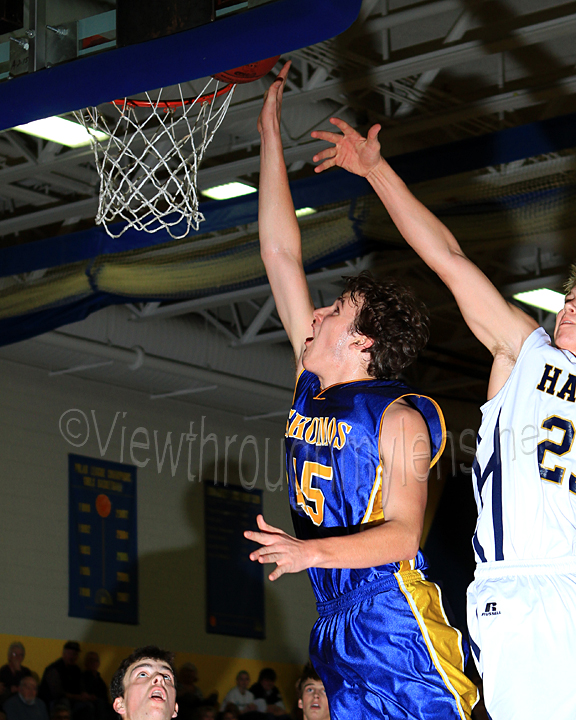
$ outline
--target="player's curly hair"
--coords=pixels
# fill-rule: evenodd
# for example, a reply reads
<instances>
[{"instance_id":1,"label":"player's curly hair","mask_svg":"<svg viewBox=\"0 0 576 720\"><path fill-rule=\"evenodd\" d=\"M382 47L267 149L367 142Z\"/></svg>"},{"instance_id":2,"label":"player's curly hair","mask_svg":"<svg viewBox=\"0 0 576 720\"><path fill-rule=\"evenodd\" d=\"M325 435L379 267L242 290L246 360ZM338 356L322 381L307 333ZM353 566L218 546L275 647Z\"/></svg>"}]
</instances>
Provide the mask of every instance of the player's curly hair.
<instances>
[{"instance_id":1,"label":"player's curly hair","mask_svg":"<svg viewBox=\"0 0 576 720\"><path fill-rule=\"evenodd\" d=\"M130 666L140 660L147 659L162 661L166 662L170 667L175 678L176 674L174 663L174 653L161 649L156 646L145 646L135 650L126 658L122 662L114 674L110 684L110 690L112 701L117 697L124 697L124 679L127 671Z\"/></svg>"},{"instance_id":2,"label":"player's curly hair","mask_svg":"<svg viewBox=\"0 0 576 720\"><path fill-rule=\"evenodd\" d=\"M378 280L365 270L357 276L345 278L344 293L350 293L350 299L359 307L352 330L373 340L372 346L364 351L370 354L370 360L367 369L369 375L378 379L393 379L414 361L429 339L429 319L425 305L417 299L410 289L391 278Z\"/></svg>"},{"instance_id":3,"label":"player's curly hair","mask_svg":"<svg viewBox=\"0 0 576 720\"><path fill-rule=\"evenodd\" d=\"M569 276L564 285L564 291L567 295L576 285L576 263L571 265Z\"/></svg>"}]
</instances>

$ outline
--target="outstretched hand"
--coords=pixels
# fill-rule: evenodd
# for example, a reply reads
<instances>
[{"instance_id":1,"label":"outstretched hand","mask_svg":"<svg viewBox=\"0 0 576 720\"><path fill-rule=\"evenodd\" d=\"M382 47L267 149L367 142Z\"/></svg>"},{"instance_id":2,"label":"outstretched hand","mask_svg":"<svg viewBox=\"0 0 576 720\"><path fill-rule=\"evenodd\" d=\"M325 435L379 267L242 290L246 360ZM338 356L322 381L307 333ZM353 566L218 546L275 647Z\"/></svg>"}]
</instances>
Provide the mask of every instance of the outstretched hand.
<instances>
[{"instance_id":1,"label":"outstretched hand","mask_svg":"<svg viewBox=\"0 0 576 720\"><path fill-rule=\"evenodd\" d=\"M288 61L281 70L275 80L266 92L264 96L263 107L257 121L257 128L260 135L266 128L276 126L279 130L280 124L283 92L287 75L291 65L291 61Z\"/></svg>"},{"instance_id":2,"label":"outstretched hand","mask_svg":"<svg viewBox=\"0 0 576 720\"><path fill-rule=\"evenodd\" d=\"M381 127L378 123L371 127L366 138L361 135L347 123L338 118L331 118L330 122L340 130L342 134L325 131L315 131L310 134L314 138L333 143L334 147L328 148L320 152L313 157L314 162L322 162L314 170L318 173L337 165L350 172L360 176L366 177L381 161L380 146L377 137Z\"/></svg>"},{"instance_id":3,"label":"outstretched hand","mask_svg":"<svg viewBox=\"0 0 576 720\"><path fill-rule=\"evenodd\" d=\"M250 560L260 562L261 564L276 563L276 567L269 577L272 582L285 573L296 573L308 568L310 564L306 551L307 541L300 540L289 535L282 530L267 524L262 515L258 515L257 522L260 532L252 531L245 531L244 536L248 539L258 543L263 546L250 554Z\"/></svg>"}]
</instances>

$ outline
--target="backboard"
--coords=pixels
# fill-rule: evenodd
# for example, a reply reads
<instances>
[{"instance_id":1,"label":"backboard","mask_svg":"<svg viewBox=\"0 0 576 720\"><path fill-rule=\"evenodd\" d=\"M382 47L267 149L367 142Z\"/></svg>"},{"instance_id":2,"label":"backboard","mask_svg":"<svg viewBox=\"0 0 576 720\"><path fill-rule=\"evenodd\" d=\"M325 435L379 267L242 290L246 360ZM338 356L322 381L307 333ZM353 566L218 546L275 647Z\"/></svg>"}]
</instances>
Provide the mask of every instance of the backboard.
<instances>
[{"instance_id":1,"label":"backboard","mask_svg":"<svg viewBox=\"0 0 576 720\"><path fill-rule=\"evenodd\" d=\"M11 11L0 18L0 99L1 106L0 131L41 118L65 113L154 89L205 77L268 57L285 53L323 41L344 31L358 15L362 0L174 0L72 0L68 4L55 0L11 0Z\"/></svg>"}]
</instances>

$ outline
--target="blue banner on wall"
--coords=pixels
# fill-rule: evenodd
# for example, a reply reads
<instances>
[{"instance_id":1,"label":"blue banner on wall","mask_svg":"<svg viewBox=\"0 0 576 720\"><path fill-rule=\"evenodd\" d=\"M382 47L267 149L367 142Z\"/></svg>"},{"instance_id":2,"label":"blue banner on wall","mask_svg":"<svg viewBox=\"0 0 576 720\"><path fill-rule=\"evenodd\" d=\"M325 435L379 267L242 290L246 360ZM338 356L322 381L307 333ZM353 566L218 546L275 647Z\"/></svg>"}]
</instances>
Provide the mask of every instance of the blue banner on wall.
<instances>
[{"instance_id":1,"label":"blue banner on wall","mask_svg":"<svg viewBox=\"0 0 576 720\"><path fill-rule=\"evenodd\" d=\"M262 490L249 491L237 486L217 486L206 483L204 492L207 608L206 628L208 633L263 639L265 634L263 565L250 561L249 553L255 549L256 545L243 537L244 531L256 529L256 516L262 513Z\"/></svg>"},{"instance_id":2,"label":"blue banner on wall","mask_svg":"<svg viewBox=\"0 0 576 720\"><path fill-rule=\"evenodd\" d=\"M136 468L132 466L78 455L69 454L69 616L131 624L138 624L138 596Z\"/></svg>"}]
</instances>

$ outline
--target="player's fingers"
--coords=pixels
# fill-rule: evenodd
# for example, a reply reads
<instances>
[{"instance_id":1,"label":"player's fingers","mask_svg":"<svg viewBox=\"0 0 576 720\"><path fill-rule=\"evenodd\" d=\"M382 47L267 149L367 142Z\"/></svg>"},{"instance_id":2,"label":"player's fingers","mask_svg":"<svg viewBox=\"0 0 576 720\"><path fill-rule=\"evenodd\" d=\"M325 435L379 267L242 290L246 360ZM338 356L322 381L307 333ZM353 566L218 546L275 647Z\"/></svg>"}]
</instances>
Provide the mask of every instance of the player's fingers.
<instances>
[{"instance_id":1,"label":"player's fingers","mask_svg":"<svg viewBox=\"0 0 576 720\"><path fill-rule=\"evenodd\" d=\"M283 67L277 76L270 89L274 89L276 96L277 100L281 102L285 85L286 78L291 65L291 61L288 61Z\"/></svg>"},{"instance_id":2,"label":"player's fingers","mask_svg":"<svg viewBox=\"0 0 576 720\"><path fill-rule=\"evenodd\" d=\"M244 536L248 539L258 543L265 546L272 544L277 536L266 533L254 531L245 531Z\"/></svg>"},{"instance_id":3,"label":"player's fingers","mask_svg":"<svg viewBox=\"0 0 576 720\"><path fill-rule=\"evenodd\" d=\"M372 140L376 139L381 129L381 125L379 124L375 124L369 129L368 134L367 136L369 140Z\"/></svg>"},{"instance_id":4,"label":"player's fingers","mask_svg":"<svg viewBox=\"0 0 576 720\"><path fill-rule=\"evenodd\" d=\"M261 530L268 533L282 533L284 532L280 529L270 525L265 521L263 515L257 515L257 524L260 529Z\"/></svg>"},{"instance_id":5,"label":"player's fingers","mask_svg":"<svg viewBox=\"0 0 576 720\"><path fill-rule=\"evenodd\" d=\"M329 131L311 131L311 136L315 139L323 140L331 143L336 144L343 138L341 134Z\"/></svg>"},{"instance_id":6,"label":"player's fingers","mask_svg":"<svg viewBox=\"0 0 576 720\"><path fill-rule=\"evenodd\" d=\"M313 156L313 161L318 162L329 159L335 157L337 152L335 147L327 148L325 150L321 151Z\"/></svg>"},{"instance_id":7,"label":"player's fingers","mask_svg":"<svg viewBox=\"0 0 576 720\"><path fill-rule=\"evenodd\" d=\"M349 124L337 117L333 117L328 121L334 125L336 125L342 132L345 135L351 134L356 132Z\"/></svg>"},{"instance_id":8,"label":"player's fingers","mask_svg":"<svg viewBox=\"0 0 576 720\"><path fill-rule=\"evenodd\" d=\"M292 63L292 61L288 60L284 65L278 74L277 79L280 78L285 79L287 76Z\"/></svg>"},{"instance_id":9,"label":"player's fingers","mask_svg":"<svg viewBox=\"0 0 576 720\"><path fill-rule=\"evenodd\" d=\"M334 160L329 159L314 168L314 172L319 173L331 168L332 167L336 164Z\"/></svg>"},{"instance_id":10,"label":"player's fingers","mask_svg":"<svg viewBox=\"0 0 576 720\"><path fill-rule=\"evenodd\" d=\"M278 77L268 89L264 97L264 101L265 105L268 101L271 104L277 102L277 98L281 87L281 84Z\"/></svg>"},{"instance_id":11,"label":"player's fingers","mask_svg":"<svg viewBox=\"0 0 576 720\"><path fill-rule=\"evenodd\" d=\"M285 83L283 82L279 88L277 94L276 98L277 106L280 107L282 106L284 87L285 87Z\"/></svg>"},{"instance_id":12,"label":"player's fingers","mask_svg":"<svg viewBox=\"0 0 576 720\"><path fill-rule=\"evenodd\" d=\"M275 548L271 548L267 546L263 546L250 553L249 557L251 561L257 561L262 563L267 562L272 562L272 560L267 559L272 555L278 555Z\"/></svg>"},{"instance_id":13,"label":"player's fingers","mask_svg":"<svg viewBox=\"0 0 576 720\"><path fill-rule=\"evenodd\" d=\"M277 566L275 570L268 576L270 581L274 581L284 574L284 572L283 568Z\"/></svg>"}]
</instances>

